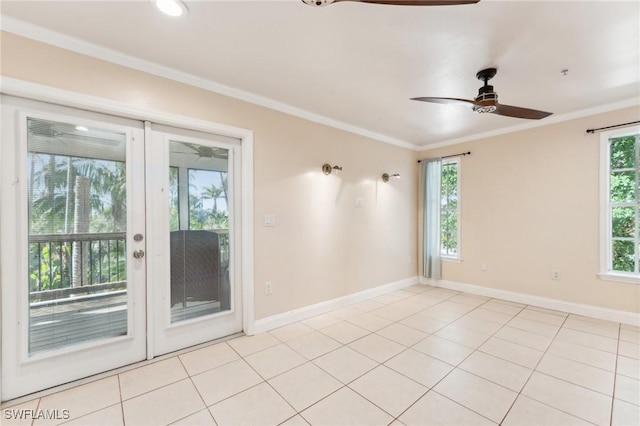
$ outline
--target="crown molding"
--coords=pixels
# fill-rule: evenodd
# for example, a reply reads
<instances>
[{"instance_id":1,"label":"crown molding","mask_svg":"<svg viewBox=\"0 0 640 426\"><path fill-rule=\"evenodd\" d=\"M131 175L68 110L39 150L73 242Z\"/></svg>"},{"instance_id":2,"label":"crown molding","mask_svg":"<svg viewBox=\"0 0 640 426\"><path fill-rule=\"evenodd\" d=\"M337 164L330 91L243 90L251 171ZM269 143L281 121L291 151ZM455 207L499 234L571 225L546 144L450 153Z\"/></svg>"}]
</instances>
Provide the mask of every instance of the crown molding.
<instances>
[{"instance_id":1,"label":"crown molding","mask_svg":"<svg viewBox=\"0 0 640 426\"><path fill-rule=\"evenodd\" d=\"M1 30L77 53L178 82L260 106L381 142L420 152L426 151L520 131L549 125L629 107L640 105L640 99L635 98L549 117L543 120L531 121L518 125L425 145L418 145L386 135L375 132L262 96L142 59L51 30L5 15L0 15Z\"/></svg>"},{"instance_id":2,"label":"crown molding","mask_svg":"<svg viewBox=\"0 0 640 426\"><path fill-rule=\"evenodd\" d=\"M625 100L563 114L555 115L542 120L531 121L518 125L464 137L454 139L442 142L422 146L417 149L420 152L459 144L520 131L568 121L580 118L617 110L634 106L640 106L640 99L636 98L631 98Z\"/></svg>"},{"instance_id":3,"label":"crown molding","mask_svg":"<svg viewBox=\"0 0 640 426\"><path fill-rule=\"evenodd\" d=\"M313 122L331 127L381 142L412 150L419 149L416 145L393 137L368 130L296 107L282 102L239 89L139 58L73 37L5 15L0 15L1 29L7 32L84 55L102 60L209 91L287 114Z\"/></svg>"}]
</instances>

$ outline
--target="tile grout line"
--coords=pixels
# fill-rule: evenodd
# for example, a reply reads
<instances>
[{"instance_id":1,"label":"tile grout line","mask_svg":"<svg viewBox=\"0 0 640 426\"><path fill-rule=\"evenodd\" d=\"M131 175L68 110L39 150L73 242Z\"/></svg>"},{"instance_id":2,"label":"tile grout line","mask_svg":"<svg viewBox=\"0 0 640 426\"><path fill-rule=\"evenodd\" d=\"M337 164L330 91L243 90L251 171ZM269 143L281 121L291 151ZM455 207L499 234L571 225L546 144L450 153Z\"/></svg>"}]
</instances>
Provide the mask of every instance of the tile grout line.
<instances>
[{"instance_id":1,"label":"tile grout line","mask_svg":"<svg viewBox=\"0 0 640 426\"><path fill-rule=\"evenodd\" d=\"M391 423L396 420L404 413L406 409L401 413L397 417L382 408L375 403L359 393L355 390L350 387L349 385L375 369L381 366L385 366L387 368L391 368L383 364L384 363L406 351L412 347L400 344L405 347L401 352L395 355L381 363L376 360L349 347L348 345L352 343L374 334L380 337L393 341L383 336L378 335L376 331L372 331L359 326L356 324L352 323L346 318L342 318L334 317L340 320L340 321L322 328L316 329L314 330L335 341L334 338L322 332L323 329L330 327L341 322L346 322L356 327L367 331L367 334L346 343L344 343L337 341L341 346L330 351L311 360L307 360L307 362L311 363L326 373L335 378L332 374L327 371L312 361L328 354L336 351L342 348L346 347L367 358L370 359L378 365L364 372L360 375L345 383L341 380L337 378L336 379L342 383L341 387L332 392L305 408L301 411L297 411L296 409L292 407L296 413L302 417L306 421L308 420L301 413L306 410L319 403L342 389L347 388L351 391L355 393L370 403L374 406L390 416L392 419ZM369 313L383 319L391 321L391 324L387 325L387 327L391 325L396 324L405 319L420 312L435 306L456 296L461 293L451 295L449 298L441 299L438 303L429 306L419 311L414 313L395 321L389 319L373 313L375 310L390 306L394 304L416 296L409 296L389 303L385 303L385 305L373 310L360 314L362 315L365 313ZM467 314L468 313L478 308L474 306L474 308L458 317L452 321L448 322L443 328L451 324ZM432 388L427 388L424 394L421 395L410 407L427 394ZM277 375L273 377L276 377L289 371L299 366L296 366ZM396 370L390 369L393 371L401 375L410 379L415 382L412 378L410 378L401 373L394 371ZM274 389L289 405L291 405L283 396ZM425 339L434 333L426 333L427 335ZM286 346L290 348L290 346L285 343L287 342L280 342L286 345ZM417 294L423 294L429 291L428 289L427 291L419 293ZM416 383L422 386L425 386L417 381ZM269 384L267 379L265 381L273 388L270 383ZM297 353L296 349L291 348L292 349ZM451 372L456 368L455 365ZM256 371L261 378L262 376ZM331 314L330 312L325 314ZM425 331L419 330L423 332ZM423 354L427 356L429 355Z\"/></svg>"},{"instance_id":2,"label":"tile grout line","mask_svg":"<svg viewBox=\"0 0 640 426\"><path fill-rule=\"evenodd\" d=\"M394 414L389 413L381 407L358 392L349 386L349 385L372 371L377 368L381 366L385 366L387 368L391 368L379 362L351 348L348 348L358 353L375 362L377 365L371 369L364 372L362 374L348 382L343 384L343 386L335 391L324 397L304 409L306 410L315 405L319 403L333 394L344 388L347 388L370 403L374 406L390 416L392 420L389 424L390 424L397 420L399 421L398 418L405 410L397 416L392 415ZM377 334L376 331L372 331L366 330L370 332L369 333L346 344L339 342L343 347L348 347L349 344L373 334ZM410 295L409 297L393 302L385 304L386 305L377 309L381 309L408 298L415 297ZM426 395L431 389L427 387L427 389L412 405ZM409 349L411 348L406 346L404 350L385 361L386 362L395 357L399 355ZM395 321L392 321L388 326L399 323L404 319L408 317L408 316ZM317 367L324 371L331 376L334 377L332 374L325 370L320 366L314 363ZM388 319L372 313L373 311L378 310L375 309L369 312L368 312L381 318ZM302 415L302 412L297 413L306 421L308 420ZM424 385L416 381L411 378L408 378L422 386ZM327 354L335 351L341 348L337 348L332 351L328 352ZM408 377L401 373L396 372L404 377ZM437 304L449 299L444 299L439 302ZM430 307L436 305L432 305L422 310L428 309ZM422 294L430 290L426 291L418 294ZM417 314L417 312L410 315L409 316ZM349 321L345 319L341 320L349 322ZM377 335L383 338L384 336ZM354 326L358 326L352 323ZM395 372L395 370L391 369L391 370ZM340 379L336 378L337 379L342 382ZM387 339L391 341L391 339ZM331 337L332 336L326 336Z\"/></svg>"},{"instance_id":3,"label":"tile grout line","mask_svg":"<svg viewBox=\"0 0 640 426\"><path fill-rule=\"evenodd\" d=\"M493 421L492 419L488 419L487 417L468 407L441 394L435 390L435 387L444 380L454 371L467 359L474 353L485 343L506 325L504 324L497 330L493 334L488 336L479 346L473 349L473 351L458 363L445 375L432 386L427 393L432 391L452 401L468 410L489 420ZM489 299L482 304L477 306L473 309L469 311L464 315L466 315L480 308L494 299ZM420 400L418 399L412 404L403 411L395 420L401 421L398 419L404 414ZM471 373L467 372L468 373L502 387L505 387L495 383L489 380ZM526 306L523 306L518 313L525 309ZM457 342L452 342L463 346L467 346L461 344ZM461 370L466 371L467 370Z\"/></svg>"},{"instance_id":4,"label":"tile grout line","mask_svg":"<svg viewBox=\"0 0 640 426\"><path fill-rule=\"evenodd\" d=\"M176 356L177 359L187 376L187 377L198 395L204 406L204 409L208 411L208 407L200 391L193 380L193 377L189 373L183 361L180 356ZM175 420L170 423L171 424L186 418L197 413L202 410L196 410L196 411L185 416L179 419ZM213 419L213 416L210 412L210 414ZM174 382L177 383L179 382ZM215 418L214 421L215 423Z\"/></svg>"},{"instance_id":5,"label":"tile grout line","mask_svg":"<svg viewBox=\"0 0 640 426\"><path fill-rule=\"evenodd\" d=\"M615 364L613 376L613 386L611 404L610 419L610 425L613 425L613 414L615 402L616 387L617 375L617 369L620 344L621 326L619 323L618 332L618 339L616 351Z\"/></svg>"},{"instance_id":6,"label":"tile grout line","mask_svg":"<svg viewBox=\"0 0 640 426\"><path fill-rule=\"evenodd\" d=\"M242 361L246 364L263 380L262 382L252 386L213 404L212 406L217 404L239 394L256 387L264 383L272 389L285 403L291 407L295 414L292 416L284 420L280 423L283 423L289 419L299 414L298 410L282 395L273 386L267 379L263 376L241 355L234 349L236 348L231 347L241 358ZM276 340L280 341L280 343L263 350L266 350L282 344L286 347L297 353L294 349L289 347L286 343L281 341L276 337L272 335ZM276 375L273 378L277 377L302 365L310 361L306 360L306 362L291 368ZM212 413L211 414L216 424L218 423ZM263 352L259 351L248 355L252 355L256 353ZM205 401L205 407L209 408Z\"/></svg>"},{"instance_id":7,"label":"tile grout line","mask_svg":"<svg viewBox=\"0 0 640 426\"><path fill-rule=\"evenodd\" d=\"M568 317L567 315L564 320L547 346L542 355L536 364L531 370L531 372L525 382L521 387L514 400L500 422L498 423L500 424L504 423L508 415L518 399L522 394L522 392L528 383L547 353L548 350L562 328Z\"/></svg>"},{"instance_id":8,"label":"tile grout line","mask_svg":"<svg viewBox=\"0 0 640 426\"><path fill-rule=\"evenodd\" d=\"M537 369L539 365L548 351L556 337L562 327L562 324L558 331L545 350L542 356L534 368L533 368L531 373L519 392L516 398L507 412L500 423L501 424L505 421L507 416L515 404L517 400L522 394L522 392L535 372L564 382L575 386L595 392L608 397L612 397L609 395L607 395L590 388L577 384L568 381L539 371ZM571 413L557 407L552 406L546 403L529 396L522 395L544 405L556 410L560 411L573 417L578 418L591 424L595 424L590 421ZM568 319L568 315L565 320Z\"/></svg>"},{"instance_id":9,"label":"tile grout line","mask_svg":"<svg viewBox=\"0 0 640 426\"><path fill-rule=\"evenodd\" d=\"M120 379L120 374L117 374L118 386L120 398L120 402L119 403L121 411L122 425L126 425L124 408L124 404L122 396L122 387Z\"/></svg>"},{"instance_id":10,"label":"tile grout line","mask_svg":"<svg viewBox=\"0 0 640 426\"><path fill-rule=\"evenodd\" d=\"M350 387L349 385L375 369L379 367L384 365L384 363L381 363L347 346L356 341L376 333L375 331L365 330L369 332L367 334L345 344L338 341L339 344L341 344L341 347L335 349L313 359L321 358L320 357L336 351L342 348L346 347L351 350L371 360L377 364L376 366L364 372L360 375L354 378L350 381L346 383L343 382L338 378L334 376L323 368L310 360L307 361L310 362L314 365L319 368L326 373L335 378L342 383L341 387L325 396L319 400L310 405L303 410L296 413L299 415L307 422L309 421L303 416L302 412L307 410L313 406L316 405L330 396L334 394L342 389L347 388L370 403L374 406L390 416L392 419L391 424L398 418L394 416L375 403L359 393L355 390ZM378 308L378 309L382 309L384 307L389 306L405 299L413 297L414 296L408 296L407 298L401 299L397 301L384 304L386 305ZM357 327L364 329L364 328L360 327L355 324L351 323L346 319L341 319L341 321L349 322L351 324ZM321 332L321 328L315 331L317 331L329 338L336 340L331 337ZM404 352L411 347L406 347L403 351L398 354L394 355L394 357L399 355L399 354ZM416 401L418 400L428 393L430 389L428 388L426 392L422 395ZM397 323L405 318L403 318L399 320L391 323L390 325ZM377 315L378 317L383 318L388 320L388 318L380 317L382 316ZM402 373L398 373L405 377ZM423 386L421 383L415 382ZM325 327L324 328L330 327L332 325ZM385 366L386 368L390 367ZM443 299L443 301L445 300L447 299ZM391 369L394 371L396 370ZM409 378L412 380L414 379ZM382 337L384 336L379 336Z\"/></svg>"},{"instance_id":11,"label":"tile grout line","mask_svg":"<svg viewBox=\"0 0 640 426\"><path fill-rule=\"evenodd\" d=\"M124 425L124 410L122 406L122 400L121 396L119 378L118 379L118 392L120 396L118 402L113 404L108 405L94 410L83 414L75 419L71 417L59 423L56 423L56 425L63 425L82 418L96 413L102 410L112 407L116 405L121 405L121 409L123 420ZM107 377L83 384L66 390L74 389L78 387L91 384L101 380L103 380L114 376L109 376ZM39 410L40 402L44 398L40 398L36 411ZM33 419L33 425L35 426L35 420L38 419ZM58 394L55 393L48 396Z\"/></svg>"},{"instance_id":12,"label":"tile grout line","mask_svg":"<svg viewBox=\"0 0 640 426\"><path fill-rule=\"evenodd\" d=\"M150 389L125 399L122 398L122 393L120 392L121 403L127 402L133 400L142 396L147 395L153 392L172 385L185 380L189 378L189 374L183 366L183 368L187 376L164 384L160 386ZM121 373L117 374L119 383L120 383L120 374L128 373L128 371ZM172 358L166 358L161 361L166 361ZM178 355L174 357L179 358ZM147 366L145 366L138 368L143 368ZM132 371L134 370L129 370Z\"/></svg>"},{"instance_id":13,"label":"tile grout line","mask_svg":"<svg viewBox=\"0 0 640 426\"><path fill-rule=\"evenodd\" d=\"M220 343L225 343L236 338L241 337L241 333L235 333L231 335L226 336L178 350L167 354L160 355L150 360L147 359L139 361L86 377L38 391L6 401L3 401L0 405L3 409L30 402L37 399L41 399L105 379L149 366L172 358L178 356L216 345Z\"/></svg>"},{"instance_id":14,"label":"tile grout line","mask_svg":"<svg viewBox=\"0 0 640 426\"><path fill-rule=\"evenodd\" d=\"M459 368L461 370L492 383L502 387L506 387L483 377L477 375L472 372L468 372L460 367L463 362L476 352L486 353L479 348L484 344L490 339L495 336L495 334L505 327L509 326L509 322L513 320L513 319L517 317L529 307L529 305L525 305L521 307L517 314L511 316L511 318L506 322L502 324L495 322L496 321L487 320L483 318L478 318L491 323L501 325L496 331L491 334L488 334L488 336L478 347L472 348L472 352L468 355L461 361L455 365L454 365L452 370L450 371L431 387L426 390L417 400L401 413L396 417L389 413L381 407L369 400L364 396L359 394L356 390L352 389L349 385L351 384L365 375L369 373L373 370L381 366L385 366L386 368L391 368L387 366L384 363L397 356L407 351L407 349L412 349L426 356L432 357L425 353L412 348L417 344L430 337L434 336L442 338L450 342L455 344L460 345L460 343L447 339L446 337L436 336L436 333L445 328L451 325L455 325L456 322L463 318L467 317L470 313L475 311L481 308L492 301L495 301L500 304L501 300L499 299L491 298L484 301L482 304L475 306L453 300L450 300L460 295L467 294L463 292L457 292L453 294L447 295L450 296L445 298L437 300L439 301L433 305L429 305L424 308L396 320L391 320L390 318L374 313L375 311L391 307L396 304L409 301L413 303L420 303L415 300L409 300L418 296L426 294L438 288L436 287L430 290L426 290L422 292L414 293L405 297L389 302L383 304L373 309L366 311L362 311L352 315L347 315L346 317L342 318L335 316L332 317L338 320L338 321L328 326L318 329L308 326L311 330L309 332L297 337L301 337L305 335L310 333L317 332L331 340L336 341L332 337L322 332L322 330L331 326L332 325L337 324L341 322L346 323L358 328L366 331L367 333L364 335L346 343L337 342L340 346L325 353L314 358L310 359L300 353L290 346L287 341L282 340L273 335L274 334L269 333L274 339L278 341L278 343L253 353L246 355L249 356L262 352L279 345L284 344L288 348L292 350L306 360L301 365L305 365L306 363L310 363L315 366L328 373L330 376L335 377L316 364L313 361L323 356L336 351L342 348L346 347L367 358L372 360L376 365L372 369L368 370L357 377L353 379L347 383L342 383L342 386L337 389L319 400L300 411L300 412L293 407L286 398L283 397L269 382L269 380L265 379L262 375L255 370L252 365L247 362L246 358L238 353L237 350L230 345L227 345L240 357L239 359L243 360L246 364L250 366L263 381L242 391L235 394L224 399L223 401L232 397L247 390L257 386L265 381L282 399L284 399L287 404L292 407L292 408L296 414L284 420L285 422L291 419L297 415L299 415L306 420L305 416L302 416L301 412L308 409L313 406L317 404L321 401L327 398L331 395L337 392L346 387L347 388L363 398L379 409L388 414L394 419L392 422L396 420L400 421L399 418L401 416L427 394L432 391L440 396L441 394L434 390L435 386L436 386L449 375L453 371ZM402 323L402 321L412 316L419 314L419 313L439 305L446 301L450 301L450 302L471 307L471 309L458 316L454 319L445 323L445 325L430 333L425 332L424 330L418 329L409 325ZM382 338L387 339L392 342L399 344L404 347L400 352L387 359L382 362L379 362L365 354L358 351L348 346L351 344L367 337L371 336L373 334ZM396 341L380 334L377 333L383 329L391 326L396 324L401 325L407 327L425 334L425 336L419 341L408 346L402 343ZM519 397L522 393L522 391L529 381L532 376L534 372L538 372L537 369L541 362L544 357L549 353L549 349L553 343L557 338L559 332L564 328L571 329L571 330L599 337L611 339L610 337L601 335L596 333L592 333L588 331L581 330L572 328L568 326L565 327L567 321L570 317L570 314L567 314L564 318L563 322L558 328L558 329L554 335L551 339L549 344L547 344L546 348L543 352L541 357L531 371L527 380L521 388L516 397L516 398L502 420L504 422L507 416L513 407L513 406ZM350 319L353 319L355 317L364 315L369 314L385 320L390 322L389 324L380 328L373 330L366 329L362 327L357 324L351 322ZM616 365L614 373L613 371L614 377L614 391L613 395L606 395L612 398L612 402L615 398L615 382L617 374L617 366L618 358L620 355L620 343L621 329L622 327L620 323L618 323L618 335L615 357L616 355ZM119 389L120 399L119 404L121 408L123 421L124 423L124 410L123 405L124 401L122 399L122 391L119 373L113 374L117 376ZM558 378L554 376L549 376L556 379L561 380L574 385L596 392L599 392L584 386L580 385ZM596 350L607 353L611 353L612 352L602 351L597 348L589 347L591 346L582 345L570 342L566 342L580 347L586 347L590 349ZM521 318L538 323L552 326L554 325L543 321L539 321L531 318L521 317ZM235 361L237 360L233 360L228 362L212 368L206 370L198 373L201 374L223 366ZM517 327L512 327L519 331L533 333L545 337L550 337L540 334L536 333L526 329L522 329ZM300 366L299 364L278 374L273 377L277 377L290 371ZM516 365L520 365L510 360L501 358L501 357L490 354L487 355L493 356L506 362L510 362ZM496 337L496 339L503 340L514 345L522 346L524 348L529 348L529 347L521 345L517 343L506 340ZM442 396L463 407L475 413L476 412L472 410L459 403L456 401L452 400L444 395ZM139 395L136 395L136 397L167 386L177 382L171 382L173 383L163 385L159 388L154 389ZM223 343L219 341L215 343L211 342L207 342L204 346L200 347L203 348L215 345L217 343ZM483 334L485 334L469 328L461 327L463 329L467 331ZM191 381L191 383L196 387L192 377L187 371L187 376ZM203 398L196 386L198 394L206 407L207 407L206 403ZM509 315L509 314L500 311L496 311L489 309L484 309L497 313ZM178 357L179 361L184 369L186 370L184 364L178 355L173 355ZM38 399L37 407L41 407L40 406L42 402L42 397ZM550 406L547 404L541 403L559 411L564 412L564 411L559 409L555 407ZM199 349L193 349L181 353L188 353ZM576 361L576 362L596 368L601 369L598 367L593 366L586 364ZM449 362L440 360L441 359L431 357L437 360L449 364ZM144 365L137 367L129 369L133 370L135 369L144 367ZM561 358L570 360L570 358L566 358L561 355L557 355ZM610 419L612 419L613 413L613 405L611 411L611 415ZM553 315L544 312L539 312L547 315ZM396 372L404 377L408 377L401 373ZM326 312L327 315L331 316L331 312ZM84 383L77 385L81 386L89 383ZM487 418L479 413L476 413L484 418ZM78 386L71 386L70 390L71 389ZM92 413L87 413L82 416L85 416ZM575 416L572 414L567 412L568 415ZM32 426L35 422L35 420L32 420ZM609 370L600 369L608 372ZM303 324L301 321L297 323ZM423 386L420 382L416 382ZM521 366L527 368L531 367ZM529 349L538 350L533 348ZM391 370L395 372L395 370L391 369ZM155 363L153 362L148 365ZM539 403L540 401L535 400ZM362 303L361 301L357 303ZM466 346L465 344L461 346ZM541 374L545 373L539 372ZM409 377L409 379L414 380ZM218 401L218 403L222 401ZM100 410L96 410L95 412ZM580 417L574 416L578 418ZM161 361L162 360L156 360Z\"/></svg>"},{"instance_id":15,"label":"tile grout line","mask_svg":"<svg viewBox=\"0 0 640 426\"><path fill-rule=\"evenodd\" d=\"M42 398L39 398L38 402L36 406L36 413L37 411L40 407L41 401L42 403ZM35 419L32 419L31 421L31 425L34 426L35 426Z\"/></svg>"}]
</instances>

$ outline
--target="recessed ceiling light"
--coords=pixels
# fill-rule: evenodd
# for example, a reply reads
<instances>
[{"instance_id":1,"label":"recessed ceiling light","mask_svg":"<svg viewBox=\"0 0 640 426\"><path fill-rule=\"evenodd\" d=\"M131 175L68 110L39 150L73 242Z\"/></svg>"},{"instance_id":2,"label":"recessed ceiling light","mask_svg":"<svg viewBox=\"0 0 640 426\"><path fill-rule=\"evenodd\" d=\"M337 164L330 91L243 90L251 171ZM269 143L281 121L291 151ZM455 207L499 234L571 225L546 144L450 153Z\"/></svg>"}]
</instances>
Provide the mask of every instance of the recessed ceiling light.
<instances>
[{"instance_id":1,"label":"recessed ceiling light","mask_svg":"<svg viewBox=\"0 0 640 426\"><path fill-rule=\"evenodd\" d=\"M169 16L176 17L188 14L188 10L185 4L180 0L152 0L158 10L165 14Z\"/></svg>"},{"instance_id":2,"label":"recessed ceiling light","mask_svg":"<svg viewBox=\"0 0 640 426\"><path fill-rule=\"evenodd\" d=\"M87 127L78 125L78 126L75 127L76 130L81 131L85 131L85 132L89 130Z\"/></svg>"}]
</instances>

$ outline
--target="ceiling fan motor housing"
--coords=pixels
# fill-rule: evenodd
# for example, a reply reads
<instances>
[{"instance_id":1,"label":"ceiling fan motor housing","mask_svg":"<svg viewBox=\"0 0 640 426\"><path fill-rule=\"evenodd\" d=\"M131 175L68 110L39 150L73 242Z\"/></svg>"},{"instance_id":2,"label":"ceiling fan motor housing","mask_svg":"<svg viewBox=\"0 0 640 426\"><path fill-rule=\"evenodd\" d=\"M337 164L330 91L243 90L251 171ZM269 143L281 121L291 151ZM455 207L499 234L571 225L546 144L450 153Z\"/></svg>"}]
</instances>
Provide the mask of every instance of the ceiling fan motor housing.
<instances>
[{"instance_id":1,"label":"ceiling fan motor housing","mask_svg":"<svg viewBox=\"0 0 640 426\"><path fill-rule=\"evenodd\" d=\"M497 93L493 91L493 86L489 85L485 85L479 89L478 95L475 99L475 101L480 103L483 105L477 105L473 107L473 110L479 113L490 113L494 112L497 108L496 106L498 97Z\"/></svg>"},{"instance_id":2,"label":"ceiling fan motor housing","mask_svg":"<svg viewBox=\"0 0 640 426\"><path fill-rule=\"evenodd\" d=\"M498 96L494 90L493 86L488 84L488 81L494 77L497 72L497 68L488 68L478 72L475 76L485 84L478 90L478 95L475 99L476 102L482 103L482 105L476 106L473 107L474 111L481 113L492 113L498 108L496 107Z\"/></svg>"}]
</instances>

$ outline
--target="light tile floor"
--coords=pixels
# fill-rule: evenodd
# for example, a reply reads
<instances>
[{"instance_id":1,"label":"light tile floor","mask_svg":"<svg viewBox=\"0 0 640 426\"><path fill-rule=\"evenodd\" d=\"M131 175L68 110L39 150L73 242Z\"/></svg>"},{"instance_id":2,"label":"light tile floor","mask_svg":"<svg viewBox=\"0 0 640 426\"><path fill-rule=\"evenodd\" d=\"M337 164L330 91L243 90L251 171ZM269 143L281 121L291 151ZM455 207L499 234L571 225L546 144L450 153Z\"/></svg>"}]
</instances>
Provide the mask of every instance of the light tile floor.
<instances>
[{"instance_id":1,"label":"light tile floor","mask_svg":"<svg viewBox=\"0 0 640 426\"><path fill-rule=\"evenodd\" d=\"M256 336L245 336L214 344L49 395L3 407L2 425L56 424L40 420L21 422L9 419L6 410L70 410L69 425L394 425L611 425L640 425L640 328L422 285L384 295Z\"/></svg>"}]
</instances>

